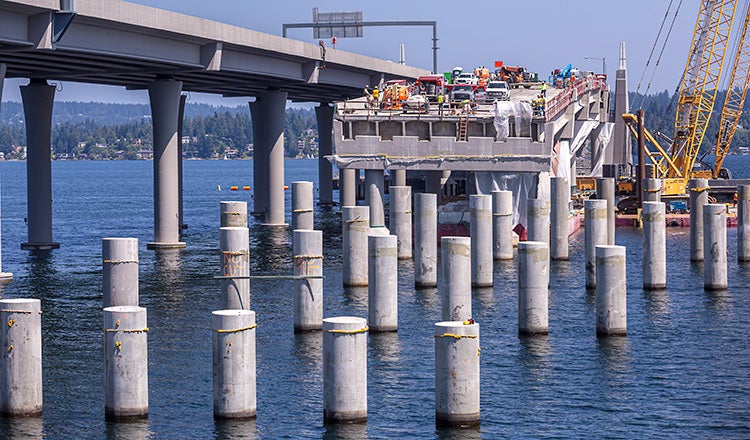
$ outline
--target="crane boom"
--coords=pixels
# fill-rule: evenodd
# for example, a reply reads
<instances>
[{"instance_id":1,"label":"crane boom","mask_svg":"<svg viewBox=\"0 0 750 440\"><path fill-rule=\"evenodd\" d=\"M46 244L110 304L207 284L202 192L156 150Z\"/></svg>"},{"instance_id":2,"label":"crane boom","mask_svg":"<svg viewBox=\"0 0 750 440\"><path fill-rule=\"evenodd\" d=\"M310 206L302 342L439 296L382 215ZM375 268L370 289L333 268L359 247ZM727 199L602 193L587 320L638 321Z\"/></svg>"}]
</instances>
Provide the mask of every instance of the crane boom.
<instances>
[{"instance_id":1,"label":"crane boom","mask_svg":"<svg viewBox=\"0 0 750 440\"><path fill-rule=\"evenodd\" d=\"M683 79L680 88L674 127L675 133L671 154L677 167L682 171L680 177L689 179L712 113L722 71L726 50L731 32L733 18L737 3L737 0L703 0L701 3ZM679 177L672 169L665 169L666 177Z\"/></svg>"},{"instance_id":2,"label":"crane boom","mask_svg":"<svg viewBox=\"0 0 750 440\"><path fill-rule=\"evenodd\" d=\"M745 40L750 20L750 4L749 2L746 12L743 26L738 41L725 100L722 110L715 151L716 155L713 171L713 177L718 178L725 158L739 123L750 81L750 40Z\"/></svg>"}]
</instances>

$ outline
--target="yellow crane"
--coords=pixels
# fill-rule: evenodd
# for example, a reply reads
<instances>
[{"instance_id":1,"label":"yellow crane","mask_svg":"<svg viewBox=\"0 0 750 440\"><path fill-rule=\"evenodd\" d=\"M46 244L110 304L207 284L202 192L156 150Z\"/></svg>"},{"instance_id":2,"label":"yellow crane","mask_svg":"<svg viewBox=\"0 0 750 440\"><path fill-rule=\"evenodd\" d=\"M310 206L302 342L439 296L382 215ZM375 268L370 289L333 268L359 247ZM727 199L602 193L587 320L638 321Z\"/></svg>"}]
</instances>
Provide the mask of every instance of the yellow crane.
<instances>
[{"instance_id":1,"label":"yellow crane","mask_svg":"<svg viewBox=\"0 0 750 440\"><path fill-rule=\"evenodd\" d=\"M717 178L723 177L722 172L722 166L727 154L737 127L738 127L750 81L750 40L745 40L750 20L750 2L746 10L743 26L740 32L726 96L722 111L715 151L715 160L712 177Z\"/></svg>"},{"instance_id":2,"label":"yellow crane","mask_svg":"<svg viewBox=\"0 0 750 440\"><path fill-rule=\"evenodd\" d=\"M644 152L654 165L655 177L663 179L665 195L684 194L686 189L688 180L696 175L693 171L699 149L712 114L721 77L727 47L729 42L737 0L702 0L700 6L686 65L680 85L675 118L673 141L668 149L663 148L650 133L646 133L646 138L651 147ZM633 134L637 137L637 120L634 114L624 114L622 117Z\"/></svg>"}]
</instances>

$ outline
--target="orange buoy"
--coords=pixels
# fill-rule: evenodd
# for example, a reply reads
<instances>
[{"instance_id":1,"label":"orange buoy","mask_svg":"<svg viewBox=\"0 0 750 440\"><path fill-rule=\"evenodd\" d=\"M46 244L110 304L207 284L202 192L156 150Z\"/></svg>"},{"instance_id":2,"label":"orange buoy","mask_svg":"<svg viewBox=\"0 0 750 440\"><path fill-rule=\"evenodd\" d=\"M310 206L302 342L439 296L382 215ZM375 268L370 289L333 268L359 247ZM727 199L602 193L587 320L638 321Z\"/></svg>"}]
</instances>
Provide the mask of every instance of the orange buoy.
<instances>
[{"instance_id":1,"label":"orange buoy","mask_svg":"<svg viewBox=\"0 0 750 440\"><path fill-rule=\"evenodd\" d=\"M245 185L244 187L243 185L243 190L245 191L249 191L251 189L249 185Z\"/></svg>"},{"instance_id":2,"label":"orange buoy","mask_svg":"<svg viewBox=\"0 0 750 440\"><path fill-rule=\"evenodd\" d=\"M231 191L238 191L238 189L239 189L237 185L232 185L230 188Z\"/></svg>"}]
</instances>

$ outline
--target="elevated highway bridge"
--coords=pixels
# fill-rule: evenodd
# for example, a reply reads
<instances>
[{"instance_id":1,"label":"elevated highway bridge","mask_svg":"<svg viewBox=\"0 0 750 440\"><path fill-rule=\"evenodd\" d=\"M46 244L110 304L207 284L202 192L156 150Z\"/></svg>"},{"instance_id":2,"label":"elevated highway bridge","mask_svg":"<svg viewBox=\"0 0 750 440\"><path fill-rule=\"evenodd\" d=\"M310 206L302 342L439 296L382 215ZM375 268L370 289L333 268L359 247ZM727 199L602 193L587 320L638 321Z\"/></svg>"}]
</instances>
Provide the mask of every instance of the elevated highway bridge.
<instances>
[{"instance_id":1,"label":"elevated highway bridge","mask_svg":"<svg viewBox=\"0 0 750 440\"><path fill-rule=\"evenodd\" d=\"M254 97L250 104L254 129L255 158L254 162L255 214L263 216L267 225L284 225L283 121L286 101L321 103L316 109L320 134L320 203L332 203L331 164L322 157L332 153L332 103L360 95L364 85L390 79L414 79L429 72L425 70L330 48L323 50L319 46L204 19L116 0L0 0L0 99L4 78L30 78L30 84L21 87L27 133L28 214L28 241L21 246L30 249L48 249L60 246L52 239L52 215L50 149L51 115L55 90L48 80L124 86L129 89L147 89L150 97L154 130L154 241L148 245L152 248L184 247L179 237L181 226L181 158L178 128L182 117L185 91L212 93L230 97Z\"/></svg>"}]
</instances>

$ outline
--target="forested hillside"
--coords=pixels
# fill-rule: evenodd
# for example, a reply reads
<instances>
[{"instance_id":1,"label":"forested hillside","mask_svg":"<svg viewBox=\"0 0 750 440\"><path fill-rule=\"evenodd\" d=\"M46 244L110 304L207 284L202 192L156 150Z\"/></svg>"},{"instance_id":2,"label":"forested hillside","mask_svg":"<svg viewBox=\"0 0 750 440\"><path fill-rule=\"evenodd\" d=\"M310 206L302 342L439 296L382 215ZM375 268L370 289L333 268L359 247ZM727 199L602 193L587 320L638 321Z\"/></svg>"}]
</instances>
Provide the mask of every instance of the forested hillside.
<instances>
[{"instance_id":1,"label":"forested hillside","mask_svg":"<svg viewBox=\"0 0 750 440\"><path fill-rule=\"evenodd\" d=\"M93 159L135 159L149 155L139 154L152 149L152 129L149 105L64 102L55 102L53 113L52 147L56 157L62 158ZM230 157L247 157L252 155L252 127L248 106L218 107L187 102L183 127L183 148L186 157L207 158L222 157L228 153ZM316 144L317 134L315 115L313 109L287 109L285 121L285 154L293 157L299 153L309 154ZM24 115L21 104L16 102L4 102L0 111L0 152L4 153L6 158L21 158L22 150L17 147L25 145Z\"/></svg>"},{"instance_id":2,"label":"forested hillside","mask_svg":"<svg viewBox=\"0 0 750 440\"><path fill-rule=\"evenodd\" d=\"M66 102L55 102L53 115L52 146L55 157L73 159L129 159L148 158L152 147L152 131L149 105ZM222 107L187 102L182 140L185 157L199 158L252 157L252 126L248 106ZM313 154L317 144L317 130L314 110L310 109L287 109L285 120L285 155L290 156ZM645 111L647 128L653 132L661 132L670 138L673 134L676 98L665 91L654 95L644 96L630 93L631 109L642 107ZM0 150L7 159L22 159L25 141L23 106L17 102L3 102L0 111ZM746 103L745 109L731 149L750 146L750 103ZM719 92L714 113L704 140L703 149L713 148L718 129L721 107L726 92Z\"/></svg>"}]
</instances>

